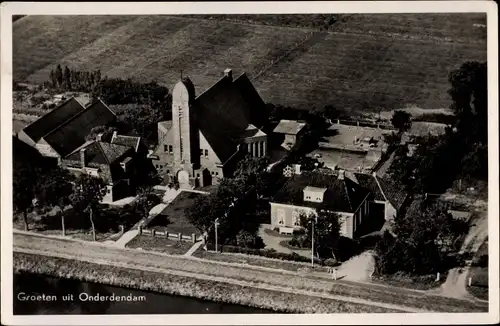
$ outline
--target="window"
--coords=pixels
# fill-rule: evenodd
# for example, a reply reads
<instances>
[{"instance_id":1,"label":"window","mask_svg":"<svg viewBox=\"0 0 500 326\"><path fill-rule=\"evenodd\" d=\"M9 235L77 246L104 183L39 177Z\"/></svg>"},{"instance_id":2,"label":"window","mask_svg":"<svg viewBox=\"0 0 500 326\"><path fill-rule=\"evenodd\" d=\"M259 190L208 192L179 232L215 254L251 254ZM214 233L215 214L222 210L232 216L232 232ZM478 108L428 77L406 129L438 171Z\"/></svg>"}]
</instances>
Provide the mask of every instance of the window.
<instances>
[{"instance_id":1,"label":"window","mask_svg":"<svg viewBox=\"0 0 500 326\"><path fill-rule=\"evenodd\" d=\"M208 151L206 148L204 151L205 157L208 157Z\"/></svg>"},{"instance_id":2,"label":"window","mask_svg":"<svg viewBox=\"0 0 500 326\"><path fill-rule=\"evenodd\" d=\"M310 196L306 196L306 199L311 199L311 197Z\"/></svg>"},{"instance_id":3,"label":"window","mask_svg":"<svg viewBox=\"0 0 500 326\"><path fill-rule=\"evenodd\" d=\"M214 175L214 171L211 171L211 174Z\"/></svg>"},{"instance_id":4,"label":"window","mask_svg":"<svg viewBox=\"0 0 500 326\"><path fill-rule=\"evenodd\" d=\"M109 187L107 190L107 194L110 194L111 193L111 189Z\"/></svg>"},{"instance_id":5,"label":"window","mask_svg":"<svg viewBox=\"0 0 500 326\"><path fill-rule=\"evenodd\" d=\"M220 172L215 172L215 176L216 174L218 177L219 173Z\"/></svg>"},{"instance_id":6,"label":"window","mask_svg":"<svg viewBox=\"0 0 500 326\"><path fill-rule=\"evenodd\" d=\"M200 149L200 156L203 156L203 149Z\"/></svg>"},{"instance_id":7,"label":"window","mask_svg":"<svg viewBox=\"0 0 500 326\"><path fill-rule=\"evenodd\" d=\"M200 175L201 174L197 173L197 177L200 177Z\"/></svg>"},{"instance_id":8,"label":"window","mask_svg":"<svg viewBox=\"0 0 500 326\"><path fill-rule=\"evenodd\" d=\"M321 198L317 197L316 199L317 201L321 201Z\"/></svg>"},{"instance_id":9,"label":"window","mask_svg":"<svg viewBox=\"0 0 500 326\"><path fill-rule=\"evenodd\" d=\"M168 145L164 145L164 152L167 152L168 150Z\"/></svg>"},{"instance_id":10,"label":"window","mask_svg":"<svg viewBox=\"0 0 500 326\"><path fill-rule=\"evenodd\" d=\"M171 145L169 145L169 153L173 153L173 146Z\"/></svg>"},{"instance_id":11,"label":"window","mask_svg":"<svg viewBox=\"0 0 500 326\"><path fill-rule=\"evenodd\" d=\"M170 170L167 170L166 173L169 174L170 172Z\"/></svg>"},{"instance_id":12,"label":"window","mask_svg":"<svg viewBox=\"0 0 500 326\"><path fill-rule=\"evenodd\" d=\"M277 213L278 217L278 224L279 224L283 225L284 223L285 215L285 211L282 209L278 209Z\"/></svg>"},{"instance_id":13,"label":"window","mask_svg":"<svg viewBox=\"0 0 500 326\"><path fill-rule=\"evenodd\" d=\"M298 211L294 210L292 214L292 217L294 226L300 226L300 215Z\"/></svg>"}]
</instances>

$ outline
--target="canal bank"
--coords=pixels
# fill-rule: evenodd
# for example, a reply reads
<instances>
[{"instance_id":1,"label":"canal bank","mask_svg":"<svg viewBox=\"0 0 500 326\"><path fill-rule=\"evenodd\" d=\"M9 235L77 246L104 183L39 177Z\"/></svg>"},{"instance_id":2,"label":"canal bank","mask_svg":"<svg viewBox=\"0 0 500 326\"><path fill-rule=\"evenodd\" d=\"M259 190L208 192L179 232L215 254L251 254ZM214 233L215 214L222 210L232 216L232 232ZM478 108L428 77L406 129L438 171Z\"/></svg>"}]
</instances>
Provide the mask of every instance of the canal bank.
<instances>
[{"instance_id":1,"label":"canal bank","mask_svg":"<svg viewBox=\"0 0 500 326\"><path fill-rule=\"evenodd\" d=\"M73 279L85 282L109 285L120 287L195 298L209 301L248 306L254 308L272 310L278 313L317 313L402 312L402 310L343 301L329 298L321 297L319 293L303 294L299 291L283 290L279 287L255 282L245 282L213 277L207 278L201 274L197 276L185 276L180 272L176 271L172 273L151 269L116 266L109 265L105 262L99 263L28 253L14 252L13 268L15 273L26 272L60 278Z\"/></svg>"}]
</instances>

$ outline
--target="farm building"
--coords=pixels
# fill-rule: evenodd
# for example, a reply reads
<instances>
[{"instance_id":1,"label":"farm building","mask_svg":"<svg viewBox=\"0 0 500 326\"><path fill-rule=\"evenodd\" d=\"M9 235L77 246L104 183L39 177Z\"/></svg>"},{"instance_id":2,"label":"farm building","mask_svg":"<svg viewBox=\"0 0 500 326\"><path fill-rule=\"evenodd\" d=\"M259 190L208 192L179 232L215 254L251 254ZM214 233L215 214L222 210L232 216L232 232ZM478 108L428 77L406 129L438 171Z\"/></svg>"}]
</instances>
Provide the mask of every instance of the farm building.
<instances>
[{"instance_id":1,"label":"farm building","mask_svg":"<svg viewBox=\"0 0 500 326\"><path fill-rule=\"evenodd\" d=\"M293 120L281 120L278 125L274 128L273 133L280 135L283 140L281 146L287 150L292 149L297 142L303 135L306 129L306 123Z\"/></svg>"},{"instance_id":2,"label":"farm building","mask_svg":"<svg viewBox=\"0 0 500 326\"><path fill-rule=\"evenodd\" d=\"M213 184L217 184L219 179L231 174L238 161L248 154L257 157L265 156L267 152L267 135L259 128L264 124L263 117L264 103L248 78L244 73L233 80L232 69L226 69L222 78L211 87L200 95L196 97L194 85L189 78L185 78L175 85L172 96L173 120L158 122L158 145L150 156L153 164L166 181L177 180L182 188L204 187Z\"/></svg>"},{"instance_id":3,"label":"farm building","mask_svg":"<svg viewBox=\"0 0 500 326\"><path fill-rule=\"evenodd\" d=\"M18 138L29 145L37 149L43 156L53 158L59 163L66 156L74 150L85 143L85 138L94 127L110 123L116 119L115 115L100 99L85 107L74 98L70 98L54 109L27 126L18 133Z\"/></svg>"},{"instance_id":4,"label":"farm building","mask_svg":"<svg viewBox=\"0 0 500 326\"><path fill-rule=\"evenodd\" d=\"M103 179L107 186L107 192L102 201L109 203L131 195L142 174L147 163L146 156L147 150L140 137L119 135L115 132L110 142L103 142L99 135L96 139L88 141L86 139L92 128L108 124L114 121L116 116L100 99L86 107L82 106L76 99L71 98L23 129L17 136L20 140L34 148L44 157L52 159L59 165L76 175L85 174Z\"/></svg>"},{"instance_id":5,"label":"farm building","mask_svg":"<svg viewBox=\"0 0 500 326\"><path fill-rule=\"evenodd\" d=\"M348 125L338 123L330 126L326 134L316 150L312 151L309 155L318 159L325 164L326 167L333 169L338 168L355 172L367 172L372 170L380 160L387 149L387 145L384 140L384 135L392 131L378 128L367 127Z\"/></svg>"}]
</instances>

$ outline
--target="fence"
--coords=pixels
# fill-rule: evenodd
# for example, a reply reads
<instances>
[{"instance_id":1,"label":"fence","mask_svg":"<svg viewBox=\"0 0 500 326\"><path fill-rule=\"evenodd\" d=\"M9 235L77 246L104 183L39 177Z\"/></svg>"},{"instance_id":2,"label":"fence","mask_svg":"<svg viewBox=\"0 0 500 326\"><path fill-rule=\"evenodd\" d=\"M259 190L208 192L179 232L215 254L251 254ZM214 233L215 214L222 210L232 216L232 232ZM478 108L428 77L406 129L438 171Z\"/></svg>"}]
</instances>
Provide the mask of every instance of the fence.
<instances>
[{"instance_id":1,"label":"fence","mask_svg":"<svg viewBox=\"0 0 500 326\"><path fill-rule=\"evenodd\" d=\"M165 231L159 231L154 229L150 229L144 228L141 226L139 226L139 234L141 235L145 235L149 236L169 239L181 241L190 241L194 243L201 239L203 237L200 235L195 235L197 234L193 233L190 235L186 235L181 233Z\"/></svg>"},{"instance_id":2,"label":"fence","mask_svg":"<svg viewBox=\"0 0 500 326\"><path fill-rule=\"evenodd\" d=\"M385 123L381 122L377 122L369 120L355 119L335 119L331 121L334 124L353 125L351 126L367 127L378 128L386 130L395 130L395 128L390 124Z\"/></svg>"}]
</instances>

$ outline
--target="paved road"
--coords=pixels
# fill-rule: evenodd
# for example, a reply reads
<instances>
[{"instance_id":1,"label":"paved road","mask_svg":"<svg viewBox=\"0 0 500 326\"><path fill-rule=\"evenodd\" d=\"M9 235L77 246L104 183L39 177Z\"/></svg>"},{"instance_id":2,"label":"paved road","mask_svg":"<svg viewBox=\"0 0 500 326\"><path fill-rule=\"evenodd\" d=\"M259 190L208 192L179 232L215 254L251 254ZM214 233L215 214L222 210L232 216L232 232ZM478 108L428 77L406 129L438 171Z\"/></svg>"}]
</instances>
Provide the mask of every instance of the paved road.
<instances>
[{"instance_id":1,"label":"paved road","mask_svg":"<svg viewBox=\"0 0 500 326\"><path fill-rule=\"evenodd\" d=\"M168 273L190 274L194 277L205 278L211 278L230 283L241 282L259 287L265 286L279 288L283 291L304 292L315 293L319 296L328 296L333 299L368 304L373 306L396 309L409 312L429 311L452 312L458 312L487 311L488 304L467 300L461 300L426 294L425 292L392 287L380 286L371 284L329 280L327 277L303 276L295 272L275 270L232 264L209 261L182 256L177 256L125 248L118 248L107 244L44 237L33 235L15 233L13 238L14 251L35 253L64 258L70 258L103 264L118 266L127 264L139 269L150 269L161 270Z\"/></svg>"}]
</instances>

